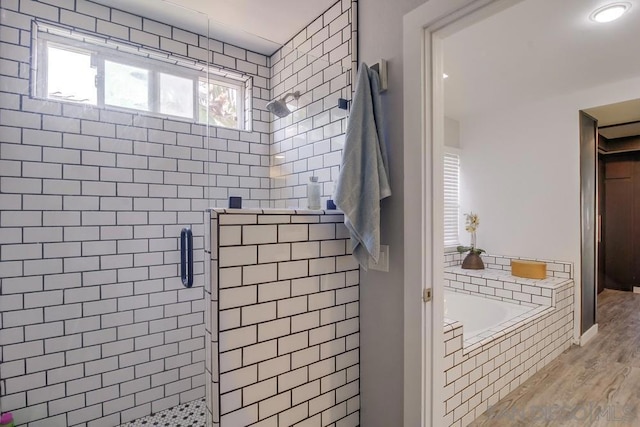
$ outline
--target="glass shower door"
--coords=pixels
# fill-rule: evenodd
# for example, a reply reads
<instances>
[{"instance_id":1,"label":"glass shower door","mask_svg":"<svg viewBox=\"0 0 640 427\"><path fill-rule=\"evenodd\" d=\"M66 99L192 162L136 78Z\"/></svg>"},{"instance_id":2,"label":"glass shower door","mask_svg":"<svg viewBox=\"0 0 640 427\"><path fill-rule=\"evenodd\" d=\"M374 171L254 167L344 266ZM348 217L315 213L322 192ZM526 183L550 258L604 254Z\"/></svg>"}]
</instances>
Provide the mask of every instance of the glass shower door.
<instances>
[{"instance_id":1,"label":"glass shower door","mask_svg":"<svg viewBox=\"0 0 640 427\"><path fill-rule=\"evenodd\" d=\"M11 412L17 425L54 426L94 425L114 426L193 401L187 409L203 419L205 388L203 213L208 204L208 125L198 117L198 82L208 77L208 37L185 29L173 27L150 18L83 0L74 2L30 3L17 10L3 2L0 89L0 278L1 412ZM194 232L194 287L184 288L180 276L180 232L187 226ZM208 17L168 4L164 6L207 34Z\"/></svg>"}]
</instances>

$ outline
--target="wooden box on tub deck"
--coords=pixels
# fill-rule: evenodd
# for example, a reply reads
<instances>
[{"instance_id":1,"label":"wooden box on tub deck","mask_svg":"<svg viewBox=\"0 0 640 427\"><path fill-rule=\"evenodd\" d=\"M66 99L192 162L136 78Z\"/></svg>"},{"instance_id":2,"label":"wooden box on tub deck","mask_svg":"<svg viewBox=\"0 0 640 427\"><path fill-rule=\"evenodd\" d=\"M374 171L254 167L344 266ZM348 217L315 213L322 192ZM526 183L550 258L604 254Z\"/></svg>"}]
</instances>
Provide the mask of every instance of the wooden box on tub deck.
<instances>
[{"instance_id":1,"label":"wooden box on tub deck","mask_svg":"<svg viewBox=\"0 0 640 427\"><path fill-rule=\"evenodd\" d=\"M515 260L511 260L511 272L513 276L525 278L536 279L546 279L546 263L542 262L535 261Z\"/></svg>"}]
</instances>

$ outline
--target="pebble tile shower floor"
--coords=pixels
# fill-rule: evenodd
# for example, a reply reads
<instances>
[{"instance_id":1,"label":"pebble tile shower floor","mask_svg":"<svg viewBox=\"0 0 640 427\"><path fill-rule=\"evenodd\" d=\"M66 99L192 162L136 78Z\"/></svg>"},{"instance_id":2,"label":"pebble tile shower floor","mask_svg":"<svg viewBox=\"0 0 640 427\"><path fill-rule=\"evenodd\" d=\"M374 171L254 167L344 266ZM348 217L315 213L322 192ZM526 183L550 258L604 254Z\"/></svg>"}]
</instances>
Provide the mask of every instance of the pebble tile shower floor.
<instances>
[{"instance_id":1,"label":"pebble tile shower floor","mask_svg":"<svg viewBox=\"0 0 640 427\"><path fill-rule=\"evenodd\" d=\"M149 427L153 426L164 427L205 427L205 414L206 408L204 399L201 399L179 405L161 412L120 425L119 427Z\"/></svg>"}]
</instances>

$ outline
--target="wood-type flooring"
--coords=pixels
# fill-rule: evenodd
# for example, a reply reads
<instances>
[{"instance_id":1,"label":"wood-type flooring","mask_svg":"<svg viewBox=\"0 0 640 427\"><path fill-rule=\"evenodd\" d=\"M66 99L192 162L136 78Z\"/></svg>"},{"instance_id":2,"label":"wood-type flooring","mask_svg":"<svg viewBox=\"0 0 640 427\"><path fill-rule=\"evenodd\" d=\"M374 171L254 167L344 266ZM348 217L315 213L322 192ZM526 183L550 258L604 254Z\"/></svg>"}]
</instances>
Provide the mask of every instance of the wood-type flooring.
<instances>
[{"instance_id":1,"label":"wood-type flooring","mask_svg":"<svg viewBox=\"0 0 640 427\"><path fill-rule=\"evenodd\" d=\"M597 318L599 333L583 347L573 346L492 407L470 425L476 427L535 427L539 426L566 427L640 427L640 294L607 290L598 295Z\"/></svg>"}]
</instances>

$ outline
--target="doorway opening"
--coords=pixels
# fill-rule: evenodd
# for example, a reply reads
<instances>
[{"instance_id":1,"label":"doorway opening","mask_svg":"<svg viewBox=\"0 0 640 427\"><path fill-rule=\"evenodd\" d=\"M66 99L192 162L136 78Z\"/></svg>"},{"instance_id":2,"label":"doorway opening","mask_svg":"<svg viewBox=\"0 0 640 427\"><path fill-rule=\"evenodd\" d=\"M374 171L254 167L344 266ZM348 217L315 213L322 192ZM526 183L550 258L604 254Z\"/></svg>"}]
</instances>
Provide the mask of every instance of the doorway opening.
<instances>
[{"instance_id":1,"label":"doorway opening","mask_svg":"<svg viewBox=\"0 0 640 427\"><path fill-rule=\"evenodd\" d=\"M599 297L605 291L640 292L640 265L635 261L640 253L640 222L635 220L640 218L640 98L623 102L596 107L585 111L596 120L596 162L595 175L597 179L596 204L596 260L595 290Z\"/></svg>"},{"instance_id":2,"label":"doorway opening","mask_svg":"<svg viewBox=\"0 0 640 427\"><path fill-rule=\"evenodd\" d=\"M630 34L635 14L619 24L620 32L606 32L589 20L588 4L576 0L562 3L562 13L544 13L544 7L557 8L557 2L509 1L469 1L453 4L439 1L428 2L405 18L404 43L404 88L405 139L423 142L405 146L405 195L405 232L405 324L419 317L423 319L423 328L405 328L405 395L410 395L422 385L423 419L431 419L435 425L444 425L452 412L454 423L464 418L462 423L483 412L484 400L473 415L437 400L451 379L443 379L441 371L447 368L442 341L444 282L443 154L445 135L445 87L465 79L460 85L463 108L478 107L473 111L461 111L468 130L459 132L463 140L468 134L479 140L466 157L480 161L465 164L463 153L462 171L472 176L467 187L485 191L474 193L467 209L482 206L481 246L494 253L565 261L574 266L570 277L576 282L574 306L577 321L568 327L574 342L580 342L584 332L579 318L582 311L582 270L580 216L580 151L575 143L581 135L576 113L581 107L621 101L640 80L640 61L634 61L627 67L613 67L598 57L603 51L590 48L590 44L621 46L620 40ZM443 48L443 39L474 27L476 33L455 44L465 51L458 56L460 67L450 60L452 50ZM582 32L585 49L560 48L559 43L575 43L574 39L565 36L568 29ZM434 304L423 304L416 291L431 286ZM407 343L420 334L422 339L422 361L415 356L417 349ZM596 152L594 143L591 186L595 203ZM586 53L597 57L570 60L570 52L577 56ZM486 405L491 406L509 393L510 387ZM595 290L592 286L593 323L595 327ZM595 266L595 239L589 248L594 254L590 265ZM421 385L414 377L420 367L423 374ZM416 402L412 400L404 406L406 415ZM554 20L536 23L534 18L543 16ZM582 63L598 65L575 70ZM558 36L551 36L553 25L557 25ZM422 97L415 97L416 88L422 88ZM454 92L447 88L447 102Z\"/></svg>"}]
</instances>

